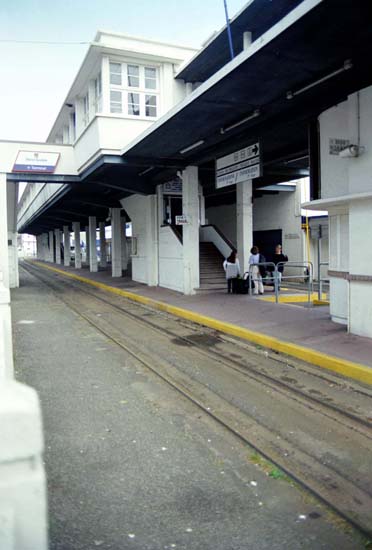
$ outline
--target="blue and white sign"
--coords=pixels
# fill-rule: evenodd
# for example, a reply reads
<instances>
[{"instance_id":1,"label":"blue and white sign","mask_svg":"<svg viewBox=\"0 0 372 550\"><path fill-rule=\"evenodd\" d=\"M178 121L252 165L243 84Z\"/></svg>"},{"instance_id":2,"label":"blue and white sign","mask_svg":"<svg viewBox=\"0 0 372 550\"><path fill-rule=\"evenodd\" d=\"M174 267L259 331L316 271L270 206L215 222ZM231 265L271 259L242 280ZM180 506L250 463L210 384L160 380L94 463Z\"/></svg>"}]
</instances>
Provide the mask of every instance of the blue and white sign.
<instances>
[{"instance_id":1,"label":"blue and white sign","mask_svg":"<svg viewBox=\"0 0 372 550\"><path fill-rule=\"evenodd\" d=\"M239 183L248 180L257 178L261 176L260 146L259 142L216 160L216 189L221 188Z\"/></svg>"},{"instance_id":2,"label":"blue and white sign","mask_svg":"<svg viewBox=\"0 0 372 550\"><path fill-rule=\"evenodd\" d=\"M41 173L54 173L56 167L59 159L60 154L53 152L24 151L19 151L13 167L12 172Z\"/></svg>"}]
</instances>

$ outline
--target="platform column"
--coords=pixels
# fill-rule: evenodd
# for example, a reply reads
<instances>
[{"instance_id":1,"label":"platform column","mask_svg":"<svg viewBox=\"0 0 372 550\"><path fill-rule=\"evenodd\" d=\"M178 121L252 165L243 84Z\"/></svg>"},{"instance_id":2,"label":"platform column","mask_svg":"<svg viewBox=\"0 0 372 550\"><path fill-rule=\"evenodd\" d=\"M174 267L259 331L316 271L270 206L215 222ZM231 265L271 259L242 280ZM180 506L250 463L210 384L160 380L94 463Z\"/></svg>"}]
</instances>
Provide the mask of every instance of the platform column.
<instances>
[{"instance_id":1,"label":"platform column","mask_svg":"<svg viewBox=\"0 0 372 550\"><path fill-rule=\"evenodd\" d=\"M63 225L64 243L64 266L70 266L71 257L71 253L70 249L71 245L70 240L70 235L69 226L65 225L64 227Z\"/></svg>"},{"instance_id":2,"label":"platform column","mask_svg":"<svg viewBox=\"0 0 372 550\"><path fill-rule=\"evenodd\" d=\"M80 235L80 222L73 222L72 226L73 226L74 237L75 243L75 268L80 269L82 265L81 260L81 256Z\"/></svg>"},{"instance_id":3,"label":"platform column","mask_svg":"<svg viewBox=\"0 0 372 550\"><path fill-rule=\"evenodd\" d=\"M89 237L89 264L90 272L97 272L98 270L97 254L96 239L96 225L97 225L95 216L89 216L89 233L88 231Z\"/></svg>"},{"instance_id":4,"label":"platform column","mask_svg":"<svg viewBox=\"0 0 372 550\"><path fill-rule=\"evenodd\" d=\"M248 263L253 240L253 216L252 193L252 179L236 184L237 221L237 248L238 256L242 273L248 270Z\"/></svg>"},{"instance_id":5,"label":"platform column","mask_svg":"<svg viewBox=\"0 0 372 550\"><path fill-rule=\"evenodd\" d=\"M55 252L56 264L61 264L61 233L59 229L55 229L54 234L55 232Z\"/></svg>"},{"instance_id":6,"label":"platform column","mask_svg":"<svg viewBox=\"0 0 372 550\"><path fill-rule=\"evenodd\" d=\"M120 219L121 209L119 208L112 208L111 213L112 239L111 251L112 261L112 277L121 277L122 275L121 241L122 239L121 230L121 217Z\"/></svg>"},{"instance_id":7,"label":"platform column","mask_svg":"<svg viewBox=\"0 0 372 550\"><path fill-rule=\"evenodd\" d=\"M199 287L199 196L198 173L198 168L194 166L188 166L182 173L182 202L183 214L186 218L187 222L183 227L183 256L184 278L184 294L188 295L195 294L195 289Z\"/></svg>"},{"instance_id":8,"label":"platform column","mask_svg":"<svg viewBox=\"0 0 372 550\"><path fill-rule=\"evenodd\" d=\"M105 222L99 222L99 226L100 246L100 266L106 268L107 266L107 252L106 243L105 226Z\"/></svg>"},{"instance_id":9,"label":"platform column","mask_svg":"<svg viewBox=\"0 0 372 550\"><path fill-rule=\"evenodd\" d=\"M128 252L127 248L126 231L126 220L125 218L121 218L121 223L122 227L121 232L121 242L122 264L122 271L126 271L128 267Z\"/></svg>"},{"instance_id":10,"label":"platform column","mask_svg":"<svg viewBox=\"0 0 372 550\"><path fill-rule=\"evenodd\" d=\"M86 244L86 262L89 266L90 262L90 248L89 229L89 225L87 226L85 226Z\"/></svg>"},{"instance_id":11,"label":"platform column","mask_svg":"<svg viewBox=\"0 0 372 550\"><path fill-rule=\"evenodd\" d=\"M54 262L54 234L53 230L51 231L49 231L49 262Z\"/></svg>"}]
</instances>

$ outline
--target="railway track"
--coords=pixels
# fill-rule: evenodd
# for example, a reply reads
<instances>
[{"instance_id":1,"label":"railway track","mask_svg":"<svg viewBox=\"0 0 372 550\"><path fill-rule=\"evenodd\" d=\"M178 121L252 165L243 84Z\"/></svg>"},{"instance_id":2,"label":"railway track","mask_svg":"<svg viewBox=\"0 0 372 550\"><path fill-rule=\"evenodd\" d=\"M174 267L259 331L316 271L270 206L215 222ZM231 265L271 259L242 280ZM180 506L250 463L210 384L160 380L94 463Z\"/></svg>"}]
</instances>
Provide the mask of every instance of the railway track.
<instances>
[{"instance_id":1,"label":"railway track","mask_svg":"<svg viewBox=\"0 0 372 550\"><path fill-rule=\"evenodd\" d=\"M23 267L48 286L67 306L164 381L265 458L274 464L332 508L366 535L372 536L372 428L371 424L372 392L360 385L347 382L305 364L256 350L249 345L188 322L102 291L90 292L83 283L67 281L57 274L47 274L40 268L28 264Z\"/></svg>"}]
</instances>

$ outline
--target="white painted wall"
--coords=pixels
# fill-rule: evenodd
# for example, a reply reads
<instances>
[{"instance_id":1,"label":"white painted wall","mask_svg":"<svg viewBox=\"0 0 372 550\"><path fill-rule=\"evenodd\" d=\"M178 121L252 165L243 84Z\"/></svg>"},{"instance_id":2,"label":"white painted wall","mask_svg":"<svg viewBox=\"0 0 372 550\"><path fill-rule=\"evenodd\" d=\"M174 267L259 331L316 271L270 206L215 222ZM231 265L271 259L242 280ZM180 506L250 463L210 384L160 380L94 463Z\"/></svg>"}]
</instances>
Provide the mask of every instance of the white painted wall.
<instances>
[{"instance_id":1,"label":"white painted wall","mask_svg":"<svg viewBox=\"0 0 372 550\"><path fill-rule=\"evenodd\" d=\"M258 231L282 229L283 235L283 252L288 255L291 261L303 261L304 253L302 239L300 208L300 190L298 188L295 192L281 192L276 195L267 195L254 200L253 209L253 231ZM209 223L216 225L225 236L236 246L236 204L207 208L206 211L206 218Z\"/></svg>"},{"instance_id":2,"label":"white painted wall","mask_svg":"<svg viewBox=\"0 0 372 550\"><path fill-rule=\"evenodd\" d=\"M182 244L169 226L163 226L159 228L159 286L171 289L179 292L183 292L183 248Z\"/></svg>"},{"instance_id":3,"label":"white painted wall","mask_svg":"<svg viewBox=\"0 0 372 550\"><path fill-rule=\"evenodd\" d=\"M125 199L121 200L121 204L128 214L132 223L132 240L136 249L136 254L131 254L132 262L132 279L151 286L158 285L158 232L157 199L156 195L143 196L141 195L133 195Z\"/></svg>"}]
</instances>

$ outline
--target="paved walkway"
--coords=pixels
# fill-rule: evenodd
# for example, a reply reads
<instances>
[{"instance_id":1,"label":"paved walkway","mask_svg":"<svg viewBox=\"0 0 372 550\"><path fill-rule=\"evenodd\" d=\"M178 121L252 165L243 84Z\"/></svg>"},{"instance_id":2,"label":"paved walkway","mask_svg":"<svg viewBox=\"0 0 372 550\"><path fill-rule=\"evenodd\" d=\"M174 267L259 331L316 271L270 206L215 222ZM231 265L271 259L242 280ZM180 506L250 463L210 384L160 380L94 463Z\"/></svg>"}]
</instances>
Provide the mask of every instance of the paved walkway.
<instances>
[{"instance_id":1,"label":"paved walkway","mask_svg":"<svg viewBox=\"0 0 372 550\"><path fill-rule=\"evenodd\" d=\"M150 287L137 283L126 277L120 278L112 278L109 270L101 270L97 273L90 273L88 268L84 267L79 270L45 262L45 265L52 267L118 288L213 318L223 322L227 322L253 331L313 350L345 360L372 367L372 339L355 336L347 333L346 327L332 322L330 318L329 307L325 306L307 308L302 304L277 304L264 301L252 296L228 294L220 291L213 293L185 296L174 291L158 287Z\"/></svg>"}]
</instances>

